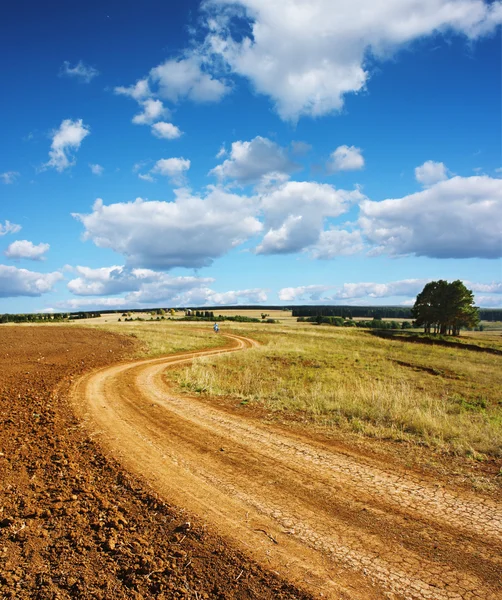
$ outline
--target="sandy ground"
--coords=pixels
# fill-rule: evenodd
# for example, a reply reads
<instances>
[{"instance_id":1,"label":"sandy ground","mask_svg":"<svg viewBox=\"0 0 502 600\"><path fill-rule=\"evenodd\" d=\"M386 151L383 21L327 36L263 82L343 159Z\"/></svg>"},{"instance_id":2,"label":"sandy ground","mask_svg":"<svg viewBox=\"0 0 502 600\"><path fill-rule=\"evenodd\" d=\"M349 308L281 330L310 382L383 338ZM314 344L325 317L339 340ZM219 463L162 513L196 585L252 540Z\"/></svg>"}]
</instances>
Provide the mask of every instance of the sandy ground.
<instances>
[{"instance_id":1,"label":"sandy ground","mask_svg":"<svg viewBox=\"0 0 502 600\"><path fill-rule=\"evenodd\" d=\"M240 336L228 335L228 347L107 367L83 377L73 388L73 405L104 451L152 486L160 498L183 507L221 535L252 560L318 598L423 598L452 600L478 598L493 600L502 596L502 507L494 499L454 488L419 471L344 447L283 430L270 423L264 423L194 398L177 396L169 389L162 374L167 367L189 362L194 356L244 350L255 342Z\"/></svg>"}]
</instances>

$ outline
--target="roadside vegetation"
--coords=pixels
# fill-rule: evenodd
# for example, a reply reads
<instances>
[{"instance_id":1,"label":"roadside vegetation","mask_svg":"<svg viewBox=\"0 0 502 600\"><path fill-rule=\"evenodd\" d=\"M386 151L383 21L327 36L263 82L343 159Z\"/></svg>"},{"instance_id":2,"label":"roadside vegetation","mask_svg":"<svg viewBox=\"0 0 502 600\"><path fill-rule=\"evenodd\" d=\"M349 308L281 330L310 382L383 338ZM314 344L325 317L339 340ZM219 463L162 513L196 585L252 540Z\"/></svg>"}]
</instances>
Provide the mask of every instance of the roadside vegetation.
<instances>
[{"instance_id":1,"label":"roadside vegetation","mask_svg":"<svg viewBox=\"0 0 502 600\"><path fill-rule=\"evenodd\" d=\"M242 405L257 403L272 411L294 413L314 422L346 429L377 438L404 439L480 458L484 455L502 455L502 356L441 345L424 345L376 337L366 330L297 324L296 328L279 326L234 326L231 331L258 339L262 346L240 353L196 359L192 365L167 373L184 391L212 396L223 396L238 399ZM478 339L471 335L468 342L475 343ZM494 347L485 340L484 346Z\"/></svg>"}]
</instances>

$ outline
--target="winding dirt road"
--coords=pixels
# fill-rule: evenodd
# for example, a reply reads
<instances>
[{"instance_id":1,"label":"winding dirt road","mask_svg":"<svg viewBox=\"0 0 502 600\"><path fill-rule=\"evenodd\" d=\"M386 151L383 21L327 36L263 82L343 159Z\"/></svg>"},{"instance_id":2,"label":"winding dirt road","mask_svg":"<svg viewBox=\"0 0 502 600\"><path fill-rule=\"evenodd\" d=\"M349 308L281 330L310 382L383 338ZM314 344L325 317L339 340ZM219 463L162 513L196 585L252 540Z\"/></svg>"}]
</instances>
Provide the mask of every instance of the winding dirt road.
<instances>
[{"instance_id":1,"label":"winding dirt road","mask_svg":"<svg viewBox=\"0 0 502 600\"><path fill-rule=\"evenodd\" d=\"M72 396L75 408L104 447L132 471L141 475L167 500L194 513L260 563L320 598L409 598L442 600L471 599L495 600L502 597L502 507L493 500L452 489L400 467L329 446L241 415L231 414L194 398L174 396L162 378L166 367L191 361L195 357L243 350L257 344L251 339L229 334L227 347L117 365L87 375L75 384Z\"/></svg>"}]
</instances>

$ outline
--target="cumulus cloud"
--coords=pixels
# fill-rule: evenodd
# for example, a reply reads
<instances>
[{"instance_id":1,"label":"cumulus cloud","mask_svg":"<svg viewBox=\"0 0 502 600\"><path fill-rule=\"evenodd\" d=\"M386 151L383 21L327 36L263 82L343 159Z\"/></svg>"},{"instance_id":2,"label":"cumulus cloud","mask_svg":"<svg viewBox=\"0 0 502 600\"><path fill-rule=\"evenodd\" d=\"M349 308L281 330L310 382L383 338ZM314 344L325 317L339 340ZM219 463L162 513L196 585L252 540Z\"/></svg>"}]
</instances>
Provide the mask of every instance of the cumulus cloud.
<instances>
[{"instance_id":1,"label":"cumulus cloud","mask_svg":"<svg viewBox=\"0 0 502 600\"><path fill-rule=\"evenodd\" d=\"M41 243L35 246L31 241L25 240L19 240L10 244L5 251L5 254L8 258L16 260L23 259L27 259L37 261L45 260L45 254L50 249L50 245L46 243Z\"/></svg>"},{"instance_id":2,"label":"cumulus cloud","mask_svg":"<svg viewBox=\"0 0 502 600\"><path fill-rule=\"evenodd\" d=\"M82 119L75 120L67 119L62 121L59 129L53 131L53 137L49 154L50 160L43 166L54 168L60 172L75 164L71 153L78 150L83 140L90 132L89 128L83 124Z\"/></svg>"},{"instance_id":3,"label":"cumulus cloud","mask_svg":"<svg viewBox=\"0 0 502 600\"><path fill-rule=\"evenodd\" d=\"M330 159L327 164L327 170L332 173L337 171L358 170L362 169L364 166L364 159L360 148L353 146L342 145L336 148L334 152L330 155Z\"/></svg>"},{"instance_id":4,"label":"cumulus cloud","mask_svg":"<svg viewBox=\"0 0 502 600\"><path fill-rule=\"evenodd\" d=\"M131 308L139 308L125 298L115 298L72 298L67 300L56 302L53 307L49 308L44 312L52 312L65 310L70 311L78 311L82 310L91 311L96 310L96 311L109 309L121 310Z\"/></svg>"},{"instance_id":5,"label":"cumulus cloud","mask_svg":"<svg viewBox=\"0 0 502 600\"><path fill-rule=\"evenodd\" d=\"M197 268L210 265L212 261L261 231L262 225L256 217L256 205L254 199L229 193L219 188L210 188L204 197L193 195L186 189L175 190L175 200L171 202L157 201L146 201L140 198L132 202L111 204L107 206L98 198L90 214L73 214L85 226L85 238L93 241L98 247L109 248L125 256L129 267L138 267L168 269L177 266Z\"/></svg>"},{"instance_id":6,"label":"cumulus cloud","mask_svg":"<svg viewBox=\"0 0 502 600\"><path fill-rule=\"evenodd\" d=\"M282 288L278 293L279 299L286 302L292 302L307 298L312 301L316 301L320 299L323 293L333 288L332 286L320 285L307 285L309 286L292 287Z\"/></svg>"},{"instance_id":7,"label":"cumulus cloud","mask_svg":"<svg viewBox=\"0 0 502 600\"><path fill-rule=\"evenodd\" d=\"M476 305L480 307L493 308L502 308L502 296L498 296L476 295L475 298Z\"/></svg>"},{"instance_id":8,"label":"cumulus cloud","mask_svg":"<svg viewBox=\"0 0 502 600\"><path fill-rule=\"evenodd\" d=\"M99 71L95 68L89 65L86 65L83 61L79 61L73 68L68 61L64 61L63 65L60 71L60 76L66 76L78 79L82 82L86 83L90 83L93 79L99 75Z\"/></svg>"},{"instance_id":9,"label":"cumulus cloud","mask_svg":"<svg viewBox=\"0 0 502 600\"><path fill-rule=\"evenodd\" d=\"M4 184L13 184L16 180L19 177L20 173L16 171L6 171L8 172L1 173L0 176Z\"/></svg>"},{"instance_id":10,"label":"cumulus cloud","mask_svg":"<svg viewBox=\"0 0 502 600\"><path fill-rule=\"evenodd\" d=\"M435 184L420 192L398 199L389 199L379 202L364 200L360 203L359 225L366 238L377 247L376 251L396 255L412 254L436 258L498 258L502 256L502 180L483 176L477 176L465 178L458 176Z\"/></svg>"},{"instance_id":11,"label":"cumulus cloud","mask_svg":"<svg viewBox=\"0 0 502 600\"><path fill-rule=\"evenodd\" d=\"M156 121L169 115L169 113L160 100L155 100L149 97L148 99L141 101L140 104L142 110L143 111L133 117L132 122L135 124L146 125L150 125Z\"/></svg>"},{"instance_id":12,"label":"cumulus cloud","mask_svg":"<svg viewBox=\"0 0 502 600\"><path fill-rule=\"evenodd\" d=\"M416 40L429 36L447 33L461 34L471 39L493 32L496 25L502 21L502 3L479 0L428 0L359 0L353 3L342 0L310 0L306 3L282 0L209 0L205 4L209 32L205 44L205 52L224 61L232 72L248 79L257 91L271 98L279 115L286 120L295 120L304 115L315 117L342 110L345 94L363 91L368 80L370 60L382 61L391 58L396 51Z\"/></svg>"},{"instance_id":13,"label":"cumulus cloud","mask_svg":"<svg viewBox=\"0 0 502 600\"><path fill-rule=\"evenodd\" d=\"M167 60L150 71L149 80L157 88L156 92L161 97L175 103L183 99L187 99L197 102L217 102L230 91L230 87L223 81L215 78L205 69L205 65L200 56L193 54L183 58Z\"/></svg>"},{"instance_id":14,"label":"cumulus cloud","mask_svg":"<svg viewBox=\"0 0 502 600\"><path fill-rule=\"evenodd\" d=\"M483 283L474 282L468 281L464 281L465 285L474 292L478 293L487 294L502 294L502 282L492 282L487 284Z\"/></svg>"},{"instance_id":15,"label":"cumulus cloud","mask_svg":"<svg viewBox=\"0 0 502 600\"><path fill-rule=\"evenodd\" d=\"M114 266L91 269L90 267L78 266L74 269L79 276L68 283L68 288L73 294L81 296L104 296L120 294L127 292L140 292L140 297L147 301L153 301L153 299L170 299L184 290L205 286L213 282L213 278L189 277L174 277L168 274L148 269L135 268L131 269L124 266ZM126 297L137 299L139 295Z\"/></svg>"},{"instance_id":16,"label":"cumulus cloud","mask_svg":"<svg viewBox=\"0 0 502 600\"><path fill-rule=\"evenodd\" d=\"M157 161L151 171L152 174L158 174L170 178L174 183L181 184L183 181L183 175L190 167L191 163L189 159L172 157L174 158L162 159Z\"/></svg>"},{"instance_id":17,"label":"cumulus cloud","mask_svg":"<svg viewBox=\"0 0 502 600\"><path fill-rule=\"evenodd\" d=\"M141 179L148 182L152 183L156 181L154 177L152 175L148 173L144 174L139 173L138 176Z\"/></svg>"},{"instance_id":18,"label":"cumulus cloud","mask_svg":"<svg viewBox=\"0 0 502 600\"><path fill-rule=\"evenodd\" d=\"M337 299L370 298L380 298L398 296L416 296L430 279L409 279L385 283L364 282L358 283L344 283L339 290L334 293L332 297Z\"/></svg>"},{"instance_id":19,"label":"cumulus cloud","mask_svg":"<svg viewBox=\"0 0 502 600\"><path fill-rule=\"evenodd\" d=\"M362 252L365 247L360 231L349 231L341 229L332 229L321 232L317 243L311 248L312 256L317 259L331 259L340 256L346 256L356 254Z\"/></svg>"},{"instance_id":20,"label":"cumulus cloud","mask_svg":"<svg viewBox=\"0 0 502 600\"><path fill-rule=\"evenodd\" d=\"M161 121L154 124L151 129L153 135L159 138L164 139L169 139L171 140L179 138L183 133L179 128L171 123Z\"/></svg>"},{"instance_id":21,"label":"cumulus cloud","mask_svg":"<svg viewBox=\"0 0 502 600\"><path fill-rule=\"evenodd\" d=\"M218 292L208 287L215 282L213 278L189 276L172 276L163 272L147 269L129 268L125 266L114 266L95 269L81 266L74 268L79 276L68 283L68 290L78 296L113 296L119 294L126 294L119 298L89 299L91 298L73 299L64 306L73 308L91 306L141 307L147 305L185 306L222 305L265 302L267 298L266 290L259 288L222 292Z\"/></svg>"},{"instance_id":22,"label":"cumulus cloud","mask_svg":"<svg viewBox=\"0 0 502 600\"><path fill-rule=\"evenodd\" d=\"M430 186L441 181L448 179L448 171L443 162L436 162L429 160L420 166L415 168L415 177L417 181L425 186Z\"/></svg>"},{"instance_id":23,"label":"cumulus cloud","mask_svg":"<svg viewBox=\"0 0 502 600\"><path fill-rule=\"evenodd\" d=\"M133 118L133 123L151 125L162 119L168 118L169 112L161 101L166 100L175 104L183 100L189 100L197 103L218 102L231 90L230 86L224 81L213 76L209 69L211 61L198 52L192 51L187 51L184 56L176 59L169 59L150 70L147 76L130 86L119 86L114 89L116 94L128 96L137 101L143 111ZM171 124L165 122L161 125L152 127L152 133L158 137L169 139L175 139L181 135L180 129Z\"/></svg>"},{"instance_id":24,"label":"cumulus cloud","mask_svg":"<svg viewBox=\"0 0 502 600\"><path fill-rule=\"evenodd\" d=\"M255 251L260 254L291 253L300 251L318 242L324 227L325 218L336 217L346 212L354 202L361 201L365 197L357 190L352 191L338 190L331 185L312 182L302 182L290 181L261 197L261 205L265 218L266 233Z\"/></svg>"},{"instance_id":25,"label":"cumulus cloud","mask_svg":"<svg viewBox=\"0 0 502 600\"><path fill-rule=\"evenodd\" d=\"M298 169L297 165L290 160L285 149L269 139L258 136L250 141L237 141L232 144L229 158L209 172L214 175L220 180L231 179L240 184L258 183L263 177L271 173L280 174L288 174Z\"/></svg>"},{"instance_id":26,"label":"cumulus cloud","mask_svg":"<svg viewBox=\"0 0 502 600\"><path fill-rule=\"evenodd\" d=\"M139 102L144 100L151 96L151 91L149 85L148 79L137 80L136 84L127 87L119 86L114 88L114 92L119 95L124 95L130 97Z\"/></svg>"},{"instance_id":27,"label":"cumulus cloud","mask_svg":"<svg viewBox=\"0 0 502 600\"><path fill-rule=\"evenodd\" d=\"M6 220L3 225L0 221L0 236L2 236L10 233L13 234L19 232L22 228L20 225L12 223L8 220Z\"/></svg>"},{"instance_id":28,"label":"cumulus cloud","mask_svg":"<svg viewBox=\"0 0 502 600\"><path fill-rule=\"evenodd\" d=\"M368 282L345 283L340 286L312 285L289 288L284 288L279 291L279 298L284 301L294 302L301 300L316 302L351 304L359 303L363 304L379 299L399 297L408 298L400 303L401 305L412 306L418 294L430 280L426 278L415 278L381 283ZM485 284L465 281L466 286L474 291L502 294L502 283ZM502 305L502 297L477 295L476 300L477 305L492 306ZM324 294L332 290L328 296Z\"/></svg>"},{"instance_id":29,"label":"cumulus cloud","mask_svg":"<svg viewBox=\"0 0 502 600\"><path fill-rule=\"evenodd\" d=\"M11 266L0 265L0 297L39 296L52 291L55 284L63 278L63 275L59 272L43 273L33 272L25 269L21 269Z\"/></svg>"},{"instance_id":30,"label":"cumulus cloud","mask_svg":"<svg viewBox=\"0 0 502 600\"><path fill-rule=\"evenodd\" d=\"M104 167L98 164L89 164L92 174L99 176L101 176L102 175L104 171Z\"/></svg>"}]
</instances>

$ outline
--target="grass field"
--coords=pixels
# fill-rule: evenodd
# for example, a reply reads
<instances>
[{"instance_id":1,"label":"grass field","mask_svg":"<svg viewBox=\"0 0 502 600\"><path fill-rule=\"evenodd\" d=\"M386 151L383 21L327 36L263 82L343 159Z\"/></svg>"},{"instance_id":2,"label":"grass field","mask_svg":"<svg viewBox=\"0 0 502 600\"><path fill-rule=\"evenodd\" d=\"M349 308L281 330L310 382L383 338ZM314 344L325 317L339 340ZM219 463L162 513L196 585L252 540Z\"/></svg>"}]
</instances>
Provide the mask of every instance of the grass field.
<instances>
[{"instance_id":1,"label":"grass field","mask_svg":"<svg viewBox=\"0 0 502 600\"><path fill-rule=\"evenodd\" d=\"M244 404L258 404L278 413L297 414L306 420L380 439L401 439L480 458L484 455L502 456L502 356L443 346L430 346L377 337L364 330L298 323L284 312L279 324L222 324L222 330L249 336L261 342L261 347L240 353L197 359L191 366L168 372L167 376L182 390L203 395L232 397ZM215 346L223 342L222 338L213 334L210 323L196 323L169 321L119 322L109 315L98 322L86 322L86 326L98 327L134 336L144 344L143 355L154 355ZM502 348L502 334L493 331L464 334L460 339L468 343L498 349Z\"/></svg>"},{"instance_id":2,"label":"grass field","mask_svg":"<svg viewBox=\"0 0 502 600\"><path fill-rule=\"evenodd\" d=\"M479 352L436 346L426 346L378 338L360 330L299 325L295 328L267 325L231 327L233 331L254 337L262 343L261 347L246 352L214 358L197 359L193 365L171 374L182 389L200 394L234 396L244 403L259 403L274 411L299 412L312 421L355 431L372 437L410 440L436 447L441 446L462 454L483 455L499 455L502 448L502 357Z\"/></svg>"},{"instance_id":3,"label":"grass field","mask_svg":"<svg viewBox=\"0 0 502 600\"><path fill-rule=\"evenodd\" d=\"M85 327L104 329L125 335L133 336L141 342L143 347L138 356L158 356L171 353L196 350L204 348L216 347L225 344L226 340L214 334L211 323L176 323L168 321L118 322L116 317L104 319L103 317L99 318L81 322Z\"/></svg>"}]
</instances>

